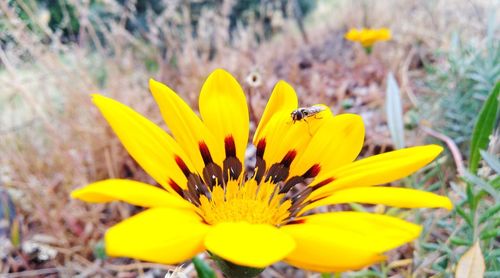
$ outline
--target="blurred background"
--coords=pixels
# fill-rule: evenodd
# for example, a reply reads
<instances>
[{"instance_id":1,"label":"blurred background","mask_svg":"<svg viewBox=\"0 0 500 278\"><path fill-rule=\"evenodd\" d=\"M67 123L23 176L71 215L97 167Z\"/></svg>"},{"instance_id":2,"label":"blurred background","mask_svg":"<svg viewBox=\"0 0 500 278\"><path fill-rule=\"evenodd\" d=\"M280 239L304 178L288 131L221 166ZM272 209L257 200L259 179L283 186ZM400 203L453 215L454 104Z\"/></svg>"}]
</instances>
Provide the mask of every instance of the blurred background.
<instances>
[{"instance_id":1,"label":"blurred background","mask_svg":"<svg viewBox=\"0 0 500 278\"><path fill-rule=\"evenodd\" d=\"M381 207L357 207L406 218L424 226L424 232L417 241L389 253L389 261L357 272L346 273L341 277L452 277L464 253L479 242L486 277L500 277L499 227L498 178L498 130L495 119L482 156L477 158L480 167L470 168L473 131L488 95L500 77L499 1L477 0L436 1L400 0L373 1L321 0L195 0L189 1L117 0L2 0L0 4L0 277L163 277L171 267L145 263L127 259L112 259L104 257L101 240L106 228L137 212L138 208L125 204L89 205L69 199L69 192L90 182L111 177L129 178L154 183L128 155L91 102L89 94L99 92L127 104L162 126L161 116L148 90L148 78L160 80L175 90L196 110L199 90L209 72L219 67L230 71L242 85L250 102L251 126L255 127L275 83L283 78L298 92L301 107L324 102L336 113L357 113L363 117L367 130L363 156L430 142L444 145L449 150L436 162L399 184L450 196L458 208L452 212L424 210L406 211ZM388 28L392 30L392 40L375 44L372 54L367 54L360 45L344 39L344 35L351 27ZM263 273L262 277L320 277L282 264L277 264ZM188 278L197 274L188 262L182 271Z\"/></svg>"}]
</instances>

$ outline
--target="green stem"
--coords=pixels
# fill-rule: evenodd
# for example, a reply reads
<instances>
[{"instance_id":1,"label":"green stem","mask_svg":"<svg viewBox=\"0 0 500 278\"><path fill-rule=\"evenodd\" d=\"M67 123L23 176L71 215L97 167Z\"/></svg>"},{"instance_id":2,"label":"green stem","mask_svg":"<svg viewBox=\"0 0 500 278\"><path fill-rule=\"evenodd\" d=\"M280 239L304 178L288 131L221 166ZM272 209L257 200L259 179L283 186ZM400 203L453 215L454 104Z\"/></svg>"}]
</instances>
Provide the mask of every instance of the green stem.
<instances>
[{"instance_id":1,"label":"green stem","mask_svg":"<svg viewBox=\"0 0 500 278\"><path fill-rule=\"evenodd\" d=\"M363 47L367 55L370 55L372 53L373 47L374 46L365 46Z\"/></svg>"},{"instance_id":2,"label":"green stem","mask_svg":"<svg viewBox=\"0 0 500 278\"><path fill-rule=\"evenodd\" d=\"M214 254L210 254L212 258L216 263L220 269L223 273L225 277L230 278L252 278L258 276L261 272L265 270L265 268L255 268L242 266L232 263L221 258Z\"/></svg>"}]
</instances>

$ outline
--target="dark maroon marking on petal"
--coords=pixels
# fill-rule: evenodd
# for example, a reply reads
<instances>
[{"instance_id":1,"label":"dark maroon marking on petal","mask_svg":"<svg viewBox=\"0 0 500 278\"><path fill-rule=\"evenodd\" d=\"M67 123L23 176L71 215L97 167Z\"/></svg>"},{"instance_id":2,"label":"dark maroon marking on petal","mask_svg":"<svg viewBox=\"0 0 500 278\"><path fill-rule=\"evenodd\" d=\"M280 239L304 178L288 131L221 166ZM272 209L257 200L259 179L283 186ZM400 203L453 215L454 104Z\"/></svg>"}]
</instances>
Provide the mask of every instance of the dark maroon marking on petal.
<instances>
[{"instance_id":1,"label":"dark maroon marking on petal","mask_svg":"<svg viewBox=\"0 0 500 278\"><path fill-rule=\"evenodd\" d=\"M266 146L266 140L267 139L263 138L259 140L257 145L256 148L256 156L262 158L263 158Z\"/></svg>"},{"instance_id":2,"label":"dark maroon marking on petal","mask_svg":"<svg viewBox=\"0 0 500 278\"><path fill-rule=\"evenodd\" d=\"M266 144L266 140L265 138L261 138L258 142L256 148L256 163L254 169L254 179L258 182L256 183L260 183L262 179L266 172L266 163L263 158L265 152Z\"/></svg>"},{"instance_id":3,"label":"dark maroon marking on petal","mask_svg":"<svg viewBox=\"0 0 500 278\"><path fill-rule=\"evenodd\" d=\"M295 219L297 220L293 220L286 223L285 225L303 224L307 221L304 219Z\"/></svg>"},{"instance_id":4,"label":"dark maroon marking on petal","mask_svg":"<svg viewBox=\"0 0 500 278\"><path fill-rule=\"evenodd\" d=\"M317 190L317 189L322 187L334 181L336 179L333 177L329 177L331 178L328 178L324 180L313 186L312 187L313 190Z\"/></svg>"},{"instance_id":5,"label":"dark maroon marking on petal","mask_svg":"<svg viewBox=\"0 0 500 278\"><path fill-rule=\"evenodd\" d=\"M270 167L265 179L265 182L270 181L275 184L279 183L278 182L286 180L289 174L289 168L280 163L275 163Z\"/></svg>"},{"instance_id":6,"label":"dark maroon marking on petal","mask_svg":"<svg viewBox=\"0 0 500 278\"><path fill-rule=\"evenodd\" d=\"M286 182L282 187L280 190L280 193L285 193L289 191L290 191L291 188L297 184L306 182L305 181L305 179L301 176L294 176L286 181Z\"/></svg>"},{"instance_id":7,"label":"dark maroon marking on petal","mask_svg":"<svg viewBox=\"0 0 500 278\"><path fill-rule=\"evenodd\" d=\"M223 172L224 184L225 182L226 184L229 179L233 180L237 180L239 177L242 171L243 166L241 162L235 157L227 157L223 162Z\"/></svg>"},{"instance_id":8,"label":"dark maroon marking on petal","mask_svg":"<svg viewBox=\"0 0 500 278\"><path fill-rule=\"evenodd\" d=\"M307 199L307 198L311 193L313 191L311 187L306 187L305 189L295 195L291 198L290 199L292 204L288 210L290 213L290 217L294 217L302 208L304 204L309 202L305 200Z\"/></svg>"},{"instance_id":9,"label":"dark maroon marking on petal","mask_svg":"<svg viewBox=\"0 0 500 278\"><path fill-rule=\"evenodd\" d=\"M205 164L206 165L213 162L210 152L208 148L208 147L204 141L200 141L199 144L199 150Z\"/></svg>"},{"instance_id":10,"label":"dark maroon marking on petal","mask_svg":"<svg viewBox=\"0 0 500 278\"><path fill-rule=\"evenodd\" d=\"M300 204L295 205L292 211L292 207L289 209L290 213L290 217L294 217L304 208L309 205L313 203L321 200L326 198L328 196L323 196L325 197L320 197L313 200L309 200Z\"/></svg>"},{"instance_id":11,"label":"dark maroon marking on petal","mask_svg":"<svg viewBox=\"0 0 500 278\"><path fill-rule=\"evenodd\" d=\"M319 173L321 169L321 166L319 164L315 164L309 168L302 176L304 178L312 178L316 177Z\"/></svg>"},{"instance_id":12,"label":"dark maroon marking on petal","mask_svg":"<svg viewBox=\"0 0 500 278\"><path fill-rule=\"evenodd\" d=\"M225 137L224 144L225 142L225 149L226 157L236 157L236 148L233 136L232 135L228 135L230 136Z\"/></svg>"},{"instance_id":13,"label":"dark maroon marking on petal","mask_svg":"<svg viewBox=\"0 0 500 278\"><path fill-rule=\"evenodd\" d=\"M225 184L230 179L235 180L239 178L243 167L241 162L237 159L236 154L236 148L233 136L229 135L224 139L226 157L223 163L223 179Z\"/></svg>"},{"instance_id":14,"label":"dark maroon marking on petal","mask_svg":"<svg viewBox=\"0 0 500 278\"><path fill-rule=\"evenodd\" d=\"M199 194L203 194L209 190L206 189L206 185L203 182L200 176L196 174L193 173L189 175L187 179L188 179L187 183L188 185L188 189L193 192L195 192Z\"/></svg>"},{"instance_id":15,"label":"dark maroon marking on petal","mask_svg":"<svg viewBox=\"0 0 500 278\"><path fill-rule=\"evenodd\" d=\"M186 196L189 201L194 204L198 206L202 204L201 203L199 200L199 196L189 190L186 190L188 191L184 191L186 192Z\"/></svg>"},{"instance_id":16,"label":"dark maroon marking on petal","mask_svg":"<svg viewBox=\"0 0 500 278\"><path fill-rule=\"evenodd\" d=\"M175 181L170 178L169 177L168 183L172 189L182 197L184 198L184 194L182 189Z\"/></svg>"},{"instance_id":17,"label":"dark maroon marking on petal","mask_svg":"<svg viewBox=\"0 0 500 278\"><path fill-rule=\"evenodd\" d=\"M191 173L189 169L185 163L179 156L175 155L174 158L176 163L181 170L187 179Z\"/></svg>"},{"instance_id":18,"label":"dark maroon marking on petal","mask_svg":"<svg viewBox=\"0 0 500 278\"><path fill-rule=\"evenodd\" d=\"M216 164L212 162L208 164L203 168L203 177L205 182L209 187L211 191L216 184L223 185L223 176L221 167Z\"/></svg>"},{"instance_id":19,"label":"dark maroon marking on petal","mask_svg":"<svg viewBox=\"0 0 500 278\"><path fill-rule=\"evenodd\" d=\"M319 164L315 164L309 168L302 176L294 176L287 180L285 184L280 191L280 193L284 193L289 191L291 188L297 184L302 183L306 183L306 179L312 178L316 177L319 173L321 169L321 167Z\"/></svg>"},{"instance_id":20,"label":"dark maroon marking on petal","mask_svg":"<svg viewBox=\"0 0 500 278\"><path fill-rule=\"evenodd\" d=\"M286 180L289 174L289 168L291 164L295 158L297 153L296 150L291 150L287 152L287 153L283 158L280 163L276 163L274 164L270 167L265 180L266 182L270 180L275 184L282 181Z\"/></svg>"},{"instance_id":21,"label":"dark maroon marking on petal","mask_svg":"<svg viewBox=\"0 0 500 278\"><path fill-rule=\"evenodd\" d=\"M188 178L187 185L188 189L187 192L189 193L189 197L192 201L193 202L198 205L200 204L199 199L200 195L204 195L208 196L209 191L208 191L207 187L203 182L200 176L195 174L190 174Z\"/></svg>"},{"instance_id":22,"label":"dark maroon marking on petal","mask_svg":"<svg viewBox=\"0 0 500 278\"><path fill-rule=\"evenodd\" d=\"M290 170L290 166L297 155L297 151L295 150L289 150L283 158L280 163L276 163L270 166L269 171L268 170L266 177L266 181L272 180L270 181L273 183L277 183L285 180L289 177L288 176Z\"/></svg>"},{"instance_id":23,"label":"dark maroon marking on petal","mask_svg":"<svg viewBox=\"0 0 500 278\"><path fill-rule=\"evenodd\" d=\"M255 180L258 182L256 183L260 183L266 171L266 162L260 157L256 157L256 162L255 169L256 167L255 176Z\"/></svg>"},{"instance_id":24,"label":"dark maroon marking on petal","mask_svg":"<svg viewBox=\"0 0 500 278\"><path fill-rule=\"evenodd\" d=\"M287 152L287 153L284 157L280 163L284 166L284 167L289 168L291 164L295 158L297 153L296 150L291 150Z\"/></svg>"},{"instance_id":25,"label":"dark maroon marking on petal","mask_svg":"<svg viewBox=\"0 0 500 278\"><path fill-rule=\"evenodd\" d=\"M313 190L311 187L307 187L295 195L290 199L292 203L292 206L289 208L291 209L295 206L301 203L310 195Z\"/></svg>"}]
</instances>

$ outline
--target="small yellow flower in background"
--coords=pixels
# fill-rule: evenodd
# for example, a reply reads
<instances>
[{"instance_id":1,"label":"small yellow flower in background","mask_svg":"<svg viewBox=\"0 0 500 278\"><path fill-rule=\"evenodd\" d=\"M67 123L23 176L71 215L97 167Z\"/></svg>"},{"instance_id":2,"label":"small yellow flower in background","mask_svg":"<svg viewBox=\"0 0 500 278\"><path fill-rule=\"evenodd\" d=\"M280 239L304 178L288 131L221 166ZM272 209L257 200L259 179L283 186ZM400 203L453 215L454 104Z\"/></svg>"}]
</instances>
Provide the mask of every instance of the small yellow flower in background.
<instances>
[{"instance_id":1,"label":"small yellow flower in background","mask_svg":"<svg viewBox=\"0 0 500 278\"><path fill-rule=\"evenodd\" d=\"M129 153L162 187L157 187L132 180L112 179L93 183L72 192L72 197L89 202L123 201L148 209L112 227L105 233L105 248L108 255L128 257L154 262L169 264L181 263L206 250L217 260L243 267L261 269L281 260L300 268L321 272L337 272L359 269L385 259L383 253L415 239L421 232L420 226L386 215L352 211L316 213L314 209L322 206L347 203L379 204L403 208L439 207L451 209L452 205L448 198L431 193L412 189L379 186L410 175L433 160L442 150L440 146L430 145L407 148L354 161L360 152L364 142L364 125L360 116L352 114L335 115L327 108L305 120L292 121L291 112L298 108L298 98L292 87L283 81L277 82L252 141L256 148L256 165L251 167L244 165L244 157L249 137L249 115L245 95L237 81L226 71L218 69L209 76L203 86L199 98L200 118L170 87L150 79L150 88L163 117L173 136L127 106L101 95L94 95L93 100Z\"/></svg>"},{"instance_id":2,"label":"small yellow flower in background","mask_svg":"<svg viewBox=\"0 0 500 278\"><path fill-rule=\"evenodd\" d=\"M360 43L368 54L371 53L372 48L375 43L379 41L385 41L391 39L391 32L388 28L374 29L367 29L363 28L361 29L351 28L345 35L346 39L351 41Z\"/></svg>"}]
</instances>

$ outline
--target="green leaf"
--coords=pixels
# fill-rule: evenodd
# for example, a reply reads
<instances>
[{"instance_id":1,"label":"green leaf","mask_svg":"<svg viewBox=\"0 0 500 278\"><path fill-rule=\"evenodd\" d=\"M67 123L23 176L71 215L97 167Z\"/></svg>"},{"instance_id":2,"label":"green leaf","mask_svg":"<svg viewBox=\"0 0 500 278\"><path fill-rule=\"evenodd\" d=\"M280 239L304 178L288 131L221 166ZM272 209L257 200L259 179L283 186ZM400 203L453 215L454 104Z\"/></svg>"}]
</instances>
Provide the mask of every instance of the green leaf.
<instances>
[{"instance_id":1,"label":"green leaf","mask_svg":"<svg viewBox=\"0 0 500 278\"><path fill-rule=\"evenodd\" d=\"M491 230L483 231L480 235L480 239L483 240L487 240L487 239L500 236L500 229L495 229Z\"/></svg>"},{"instance_id":2,"label":"green leaf","mask_svg":"<svg viewBox=\"0 0 500 278\"><path fill-rule=\"evenodd\" d=\"M489 137L494 129L495 127L496 118L498 113L498 98L500 90L500 81L496 85L484 103L478 117L473 131L470 150L469 167L472 173L476 173L479 164L480 156L480 150L487 148L489 141Z\"/></svg>"},{"instance_id":3,"label":"green leaf","mask_svg":"<svg viewBox=\"0 0 500 278\"><path fill-rule=\"evenodd\" d=\"M469 240L464 239L455 237L451 237L450 240L450 242L456 245L459 245L468 246L472 245L472 242Z\"/></svg>"},{"instance_id":4,"label":"green leaf","mask_svg":"<svg viewBox=\"0 0 500 278\"><path fill-rule=\"evenodd\" d=\"M471 210L475 210L477 202L477 201L475 198L475 196L472 184L469 182L467 182L466 189L466 193L467 201Z\"/></svg>"},{"instance_id":5,"label":"green leaf","mask_svg":"<svg viewBox=\"0 0 500 278\"><path fill-rule=\"evenodd\" d=\"M464 171L463 175L466 180L481 188L481 189L485 191L493 197L497 203L500 203L500 194L491 184L476 176L467 171Z\"/></svg>"},{"instance_id":6,"label":"green leaf","mask_svg":"<svg viewBox=\"0 0 500 278\"><path fill-rule=\"evenodd\" d=\"M401 149L405 147L404 136L404 131L403 116L401 100L400 91L397 83L392 73L389 73L387 77L386 102L386 111L387 121L391 136L394 144L397 149Z\"/></svg>"},{"instance_id":7,"label":"green leaf","mask_svg":"<svg viewBox=\"0 0 500 278\"><path fill-rule=\"evenodd\" d=\"M493 216L500 211L500 204L496 204L488 209L481 215L479 219L479 223L483 223L489 219Z\"/></svg>"},{"instance_id":8,"label":"green leaf","mask_svg":"<svg viewBox=\"0 0 500 278\"><path fill-rule=\"evenodd\" d=\"M194 257L192 260L193 263L195 267L197 274L199 278L216 278L216 275L214 270L200 258L198 257Z\"/></svg>"},{"instance_id":9,"label":"green leaf","mask_svg":"<svg viewBox=\"0 0 500 278\"><path fill-rule=\"evenodd\" d=\"M464 219L469 226L469 227L473 227L473 221L470 216L464 210L458 206L454 208L456 208L456 212Z\"/></svg>"},{"instance_id":10,"label":"green leaf","mask_svg":"<svg viewBox=\"0 0 500 278\"><path fill-rule=\"evenodd\" d=\"M105 250L105 246L104 241L100 241L94 246L93 253L95 257L96 258L101 260L105 260L107 257Z\"/></svg>"},{"instance_id":11,"label":"green leaf","mask_svg":"<svg viewBox=\"0 0 500 278\"><path fill-rule=\"evenodd\" d=\"M498 174L500 174L500 160L495 156L483 150L480 150L480 153L482 157L491 168Z\"/></svg>"}]
</instances>

